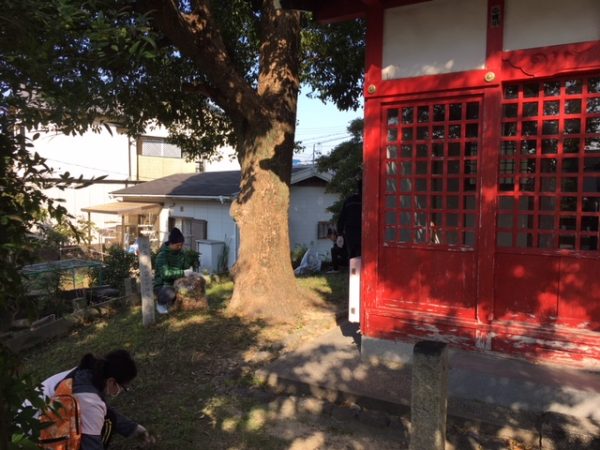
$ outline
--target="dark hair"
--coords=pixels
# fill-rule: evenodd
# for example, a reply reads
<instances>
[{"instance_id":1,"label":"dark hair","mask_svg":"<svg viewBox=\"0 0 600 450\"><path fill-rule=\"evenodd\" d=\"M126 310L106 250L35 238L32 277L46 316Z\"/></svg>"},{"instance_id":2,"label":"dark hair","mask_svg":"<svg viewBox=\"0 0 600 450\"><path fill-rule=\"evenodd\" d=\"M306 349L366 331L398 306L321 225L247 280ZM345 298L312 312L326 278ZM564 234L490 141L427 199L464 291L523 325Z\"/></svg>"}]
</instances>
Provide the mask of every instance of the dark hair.
<instances>
[{"instance_id":1,"label":"dark hair","mask_svg":"<svg viewBox=\"0 0 600 450\"><path fill-rule=\"evenodd\" d=\"M182 243L184 242L184 237L181 231L176 227L175 227L170 231L168 240L169 244L173 244Z\"/></svg>"},{"instance_id":2,"label":"dark hair","mask_svg":"<svg viewBox=\"0 0 600 450\"><path fill-rule=\"evenodd\" d=\"M127 384L137 376L137 368L135 363L129 352L123 349L119 349L110 352L102 358L96 358L93 354L89 353L83 356L78 367L80 369L92 370L92 383L98 390L103 391L105 387L107 379L112 377L120 384Z\"/></svg>"}]
</instances>

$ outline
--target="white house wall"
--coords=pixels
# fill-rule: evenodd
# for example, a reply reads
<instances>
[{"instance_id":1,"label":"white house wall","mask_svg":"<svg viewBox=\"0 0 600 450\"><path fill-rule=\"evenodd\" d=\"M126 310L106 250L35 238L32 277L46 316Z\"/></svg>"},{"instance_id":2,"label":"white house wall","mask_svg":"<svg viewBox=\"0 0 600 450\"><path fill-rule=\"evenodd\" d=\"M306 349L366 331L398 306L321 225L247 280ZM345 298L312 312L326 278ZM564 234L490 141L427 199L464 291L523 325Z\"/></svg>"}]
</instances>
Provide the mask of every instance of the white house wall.
<instances>
[{"instance_id":1,"label":"white house wall","mask_svg":"<svg viewBox=\"0 0 600 450\"><path fill-rule=\"evenodd\" d=\"M117 132L116 127L111 127L112 135L102 126L98 132L88 131L82 135L70 136L54 132L41 133L39 138L33 142L35 151L48 160L49 166L60 172L68 171L72 175L77 176L82 175L87 178L105 175L110 179L117 180L126 180L130 175L130 162L135 165L135 143L130 144L128 137ZM135 167L131 166L131 174L135 174ZM35 133L29 133L30 136Z\"/></svg>"},{"instance_id":2,"label":"white house wall","mask_svg":"<svg viewBox=\"0 0 600 450\"><path fill-rule=\"evenodd\" d=\"M229 214L230 202L209 201L197 200L192 201L186 200L179 201L165 202L171 218L179 217L203 220L207 221L207 239L221 241L225 242L229 249L228 260L229 269L231 268L237 258L237 251L238 247L236 227L235 223Z\"/></svg>"},{"instance_id":3,"label":"white house wall","mask_svg":"<svg viewBox=\"0 0 600 450\"><path fill-rule=\"evenodd\" d=\"M228 146L221 148L219 152L222 158L216 160L210 161L204 161L204 171L207 172L225 171L240 170L240 166L235 153L234 148Z\"/></svg>"},{"instance_id":4,"label":"white house wall","mask_svg":"<svg viewBox=\"0 0 600 450\"><path fill-rule=\"evenodd\" d=\"M454 72L485 68L487 2L483 0L434 0L427 2L387 9L384 14L382 79L394 79Z\"/></svg>"},{"instance_id":5,"label":"white house wall","mask_svg":"<svg viewBox=\"0 0 600 450\"><path fill-rule=\"evenodd\" d=\"M97 132L88 131L81 135L70 136L54 131L35 130L27 133L30 138L36 133L41 134L33 143L33 149L46 159L49 166L55 170L56 176L67 171L74 177L82 176L87 179L93 177L106 176L106 180L122 181L135 180L138 172L137 161L137 151L135 139L131 139L126 135L119 132L115 126L110 125L111 133L102 125ZM51 189L45 191L52 198L62 198L66 200L63 204L72 215L87 218L87 213L82 213L81 208L107 203L114 200L108 193L127 187L125 183L117 183L105 184L98 183L80 190L70 189L63 191ZM207 171L240 170L233 148L227 147L222 150L223 159L206 163L205 167ZM99 228L110 227L121 221L119 216L92 213L91 219ZM144 134L149 136L166 137L168 133L166 128L151 123ZM166 238L168 208L161 223L162 238Z\"/></svg>"},{"instance_id":6,"label":"white house wall","mask_svg":"<svg viewBox=\"0 0 600 450\"><path fill-rule=\"evenodd\" d=\"M505 0L504 36L504 50L513 50L548 46L587 41L600 40L600 0L570 0L566 2L562 0Z\"/></svg>"},{"instance_id":7,"label":"white house wall","mask_svg":"<svg viewBox=\"0 0 600 450\"><path fill-rule=\"evenodd\" d=\"M171 212L168 207L163 207L159 214L159 220L158 218L159 223L158 238L160 243L166 242L168 238L169 230L168 228L169 224L169 217Z\"/></svg>"},{"instance_id":8,"label":"white house wall","mask_svg":"<svg viewBox=\"0 0 600 450\"><path fill-rule=\"evenodd\" d=\"M332 214L326 210L337 200L338 195L324 193L324 187L308 186L292 186L290 213L289 219L291 248L297 245L313 246L316 251L327 257L330 256L331 241L324 239L317 239L317 226L320 221L329 221ZM166 240L168 218L191 218L207 221L207 239L225 242L229 246L228 264L231 269L236 260L239 247L239 232L230 214L230 203L208 200L167 200L160 217L162 240Z\"/></svg>"},{"instance_id":9,"label":"white house wall","mask_svg":"<svg viewBox=\"0 0 600 450\"><path fill-rule=\"evenodd\" d=\"M46 189L44 194L53 199L63 199L64 201L59 204L65 206L70 213L77 218L88 220L88 213L80 210L91 205L96 205L110 202L109 192L129 187L124 183L122 184L95 184L85 188L79 189L66 189L62 191L56 188ZM118 215L112 215L95 213L91 213L91 221L99 228L109 228L121 223L121 217Z\"/></svg>"},{"instance_id":10,"label":"white house wall","mask_svg":"<svg viewBox=\"0 0 600 450\"><path fill-rule=\"evenodd\" d=\"M129 140L128 136L118 132L115 126L110 126L111 132L102 126L97 132L88 131L81 135L70 136L54 131L30 131L27 136L31 137L36 133L40 134L39 138L33 141L33 150L46 159L49 166L54 169L56 178L60 174L68 171L72 177L83 176L84 180L94 177L106 176L106 180L123 181L123 183L105 183L99 182L82 189L67 189L63 191L53 188L44 191L50 198L66 200L61 204L73 215L87 220L88 214L81 211L81 208L111 202L110 192L131 186L124 182L136 171L135 142ZM92 213L90 217L96 226L100 228L112 227L121 222L120 216Z\"/></svg>"},{"instance_id":11,"label":"white house wall","mask_svg":"<svg viewBox=\"0 0 600 450\"><path fill-rule=\"evenodd\" d=\"M312 186L292 186L289 219L291 249L299 245L304 245L308 247L313 246L318 252L330 257L331 241L327 239L318 239L317 234L317 226L320 221L326 222L331 220L332 214L326 209L338 200L338 195L324 192L324 187Z\"/></svg>"}]
</instances>

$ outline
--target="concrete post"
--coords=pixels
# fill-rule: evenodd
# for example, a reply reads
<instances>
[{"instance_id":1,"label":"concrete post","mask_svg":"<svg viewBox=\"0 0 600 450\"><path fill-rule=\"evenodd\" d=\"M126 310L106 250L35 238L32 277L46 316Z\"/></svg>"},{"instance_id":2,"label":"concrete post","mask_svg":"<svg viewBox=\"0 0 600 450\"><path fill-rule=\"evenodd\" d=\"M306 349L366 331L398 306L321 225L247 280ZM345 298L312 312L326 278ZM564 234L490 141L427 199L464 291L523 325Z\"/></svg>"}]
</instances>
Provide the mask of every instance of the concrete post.
<instances>
[{"instance_id":1,"label":"concrete post","mask_svg":"<svg viewBox=\"0 0 600 450\"><path fill-rule=\"evenodd\" d=\"M448 367L448 349L445 343L430 341L421 341L414 346L413 355L411 401L411 426L409 450L444 450L446 438Z\"/></svg>"},{"instance_id":2,"label":"concrete post","mask_svg":"<svg viewBox=\"0 0 600 450\"><path fill-rule=\"evenodd\" d=\"M127 305L131 305L133 304L132 295L133 294L132 290L131 279L129 278L124 278L123 281L125 297L125 301Z\"/></svg>"},{"instance_id":3,"label":"concrete post","mask_svg":"<svg viewBox=\"0 0 600 450\"><path fill-rule=\"evenodd\" d=\"M152 274L149 240L147 236L139 235L138 240L139 268L140 272L140 287L142 302L142 311L143 325L148 326L155 323L154 298L152 284L153 279Z\"/></svg>"}]
</instances>

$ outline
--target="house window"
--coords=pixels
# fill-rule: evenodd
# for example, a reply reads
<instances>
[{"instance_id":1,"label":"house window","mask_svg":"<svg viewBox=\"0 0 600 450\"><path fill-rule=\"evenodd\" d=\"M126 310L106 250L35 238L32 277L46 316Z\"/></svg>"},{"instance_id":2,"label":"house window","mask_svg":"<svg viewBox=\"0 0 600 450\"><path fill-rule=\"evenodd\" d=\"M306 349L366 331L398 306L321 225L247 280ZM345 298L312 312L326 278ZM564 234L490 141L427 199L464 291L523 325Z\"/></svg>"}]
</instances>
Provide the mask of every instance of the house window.
<instances>
[{"instance_id":1,"label":"house window","mask_svg":"<svg viewBox=\"0 0 600 450\"><path fill-rule=\"evenodd\" d=\"M329 230L335 230L335 226L330 222L326 221L320 221L317 225L317 238L320 239L327 239Z\"/></svg>"},{"instance_id":2,"label":"house window","mask_svg":"<svg viewBox=\"0 0 600 450\"><path fill-rule=\"evenodd\" d=\"M143 156L170 158L182 158L182 150L177 146L168 142L166 138L143 136L138 140L138 153Z\"/></svg>"},{"instance_id":3,"label":"house window","mask_svg":"<svg viewBox=\"0 0 600 450\"><path fill-rule=\"evenodd\" d=\"M599 251L600 173L600 76L564 78L505 85L503 91L500 158L499 165L499 209L497 217L497 246L507 248L555 249Z\"/></svg>"},{"instance_id":4,"label":"house window","mask_svg":"<svg viewBox=\"0 0 600 450\"><path fill-rule=\"evenodd\" d=\"M207 240L207 226L208 224L206 220L189 218L170 217L169 220L169 231L174 227L178 227L184 236L184 247L190 249L196 249L196 240Z\"/></svg>"}]
</instances>

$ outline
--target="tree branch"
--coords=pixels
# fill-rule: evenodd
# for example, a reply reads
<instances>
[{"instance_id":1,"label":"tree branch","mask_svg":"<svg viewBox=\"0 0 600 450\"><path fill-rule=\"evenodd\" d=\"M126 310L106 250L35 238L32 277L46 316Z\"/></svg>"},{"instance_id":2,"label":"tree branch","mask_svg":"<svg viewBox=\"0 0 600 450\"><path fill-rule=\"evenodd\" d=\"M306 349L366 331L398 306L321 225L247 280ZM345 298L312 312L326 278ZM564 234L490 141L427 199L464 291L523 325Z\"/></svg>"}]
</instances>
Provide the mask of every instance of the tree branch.
<instances>
[{"instance_id":1,"label":"tree branch","mask_svg":"<svg viewBox=\"0 0 600 450\"><path fill-rule=\"evenodd\" d=\"M259 62L260 68L258 94L269 103L280 102L278 110L295 115L296 111L296 100L299 89L300 45L300 12L280 9L276 9L274 0L263 0L261 28L262 42L260 49ZM290 99L294 99L294 105L286 104Z\"/></svg>"},{"instance_id":2,"label":"tree branch","mask_svg":"<svg viewBox=\"0 0 600 450\"><path fill-rule=\"evenodd\" d=\"M204 85L204 92L230 116L234 122L239 122L241 118L249 122L254 122L257 114L261 113L261 103L258 95L241 74L236 71L225 46L218 26L213 19L208 1L202 0L194 0L194 12L187 14L181 11L177 0L139 0L137 4L137 9L145 13L150 13L155 26L178 48L181 53L194 61L198 69L204 73L210 85Z\"/></svg>"},{"instance_id":3,"label":"tree branch","mask_svg":"<svg viewBox=\"0 0 600 450\"><path fill-rule=\"evenodd\" d=\"M216 101L215 99L218 98L219 94L207 84L203 83L184 83L182 87L184 92L189 93L199 94L205 97L207 97Z\"/></svg>"}]
</instances>

